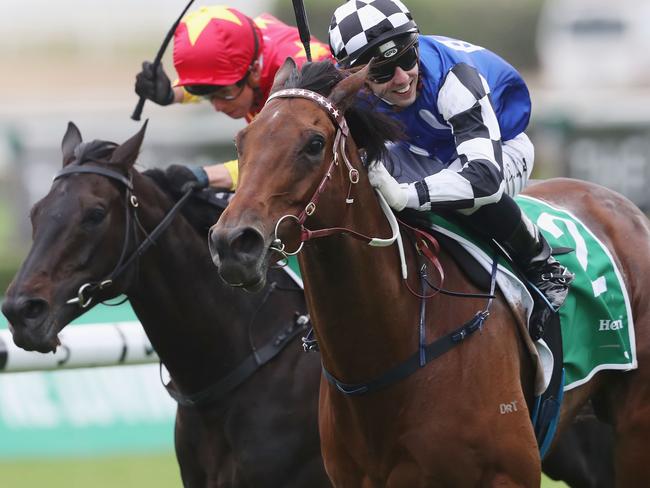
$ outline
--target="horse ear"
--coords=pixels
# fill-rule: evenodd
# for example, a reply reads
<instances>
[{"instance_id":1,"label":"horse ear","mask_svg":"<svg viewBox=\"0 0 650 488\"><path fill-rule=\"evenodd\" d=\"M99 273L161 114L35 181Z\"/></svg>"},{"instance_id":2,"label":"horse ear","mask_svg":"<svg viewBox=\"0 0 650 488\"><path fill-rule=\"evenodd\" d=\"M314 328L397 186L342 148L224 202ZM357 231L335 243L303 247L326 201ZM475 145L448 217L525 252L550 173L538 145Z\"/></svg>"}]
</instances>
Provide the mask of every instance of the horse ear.
<instances>
[{"instance_id":1,"label":"horse ear","mask_svg":"<svg viewBox=\"0 0 650 488\"><path fill-rule=\"evenodd\" d=\"M344 112L351 106L354 101L356 94L363 88L370 65L368 63L364 68L357 72L348 76L336 85L328 97L334 104L338 108Z\"/></svg>"},{"instance_id":2,"label":"horse ear","mask_svg":"<svg viewBox=\"0 0 650 488\"><path fill-rule=\"evenodd\" d=\"M72 162L74 158L74 151L77 146L82 142L82 137L80 132L76 125L72 122L69 122L67 128L66 132L63 137L61 145L63 158L63 166L65 166Z\"/></svg>"},{"instance_id":3,"label":"horse ear","mask_svg":"<svg viewBox=\"0 0 650 488\"><path fill-rule=\"evenodd\" d=\"M110 163L118 164L127 167L133 166L137 157L144 138L148 122L148 118L140 130L133 136L115 149L111 157Z\"/></svg>"},{"instance_id":4,"label":"horse ear","mask_svg":"<svg viewBox=\"0 0 650 488\"><path fill-rule=\"evenodd\" d=\"M287 57L280 69L276 73L272 87L270 93L273 93L283 88L285 84L291 73L297 69L297 66L294 60L290 57Z\"/></svg>"}]
</instances>

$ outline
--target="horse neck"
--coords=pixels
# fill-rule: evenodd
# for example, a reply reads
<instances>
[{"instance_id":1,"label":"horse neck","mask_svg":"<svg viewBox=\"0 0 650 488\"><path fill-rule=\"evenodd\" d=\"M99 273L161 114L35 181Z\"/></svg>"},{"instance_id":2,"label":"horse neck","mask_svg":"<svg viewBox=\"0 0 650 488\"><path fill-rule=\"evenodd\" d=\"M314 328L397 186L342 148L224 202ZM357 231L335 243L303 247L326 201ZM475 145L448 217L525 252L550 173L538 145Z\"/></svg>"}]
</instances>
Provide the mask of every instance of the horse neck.
<instances>
[{"instance_id":1,"label":"horse neck","mask_svg":"<svg viewBox=\"0 0 650 488\"><path fill-rule=\"evenodd\" d=\"M310 314L316 330L324 364L333 374L350 379L350 371L356 376L369 377L412 352L417 340L417 327L407 330L395 325L407 323L417 324L418 301L406 290L402 278L397 244L386 247L372 247L360 240L335 235L308 242L300 258ZM347 171L344 164L341 170L344 190L326 193L314 216L319 218L305 223L308 228L343 227L362 233L370 237L389 238L392 234L388 219L380 207L374 191L365 177L352 187L353 204L344 204L348 186ZM326 211L336 207L335 213ZM412 254L408 248L407 255Z\"/></svg>"},{"instance_id":2,"label":"horse neck","mask_svg":"<svg viewBox=\"0 0 650 488\"><path fill-rule=\"evenodd\" d=\"M137 262L137 276L132 279L126 294L159 356L182 391L191 392L204 388L233 368L250 352L248 343L246 326L250 321L249 313L243 312L253 310L255 297L239 293L222 283L211 260L205 241L180 213ZM139 198L138 218L147 232L151 232L173 205L170 199L147 177L138 174L134 179L135 193Z\"/></svg>"}]
</instances>

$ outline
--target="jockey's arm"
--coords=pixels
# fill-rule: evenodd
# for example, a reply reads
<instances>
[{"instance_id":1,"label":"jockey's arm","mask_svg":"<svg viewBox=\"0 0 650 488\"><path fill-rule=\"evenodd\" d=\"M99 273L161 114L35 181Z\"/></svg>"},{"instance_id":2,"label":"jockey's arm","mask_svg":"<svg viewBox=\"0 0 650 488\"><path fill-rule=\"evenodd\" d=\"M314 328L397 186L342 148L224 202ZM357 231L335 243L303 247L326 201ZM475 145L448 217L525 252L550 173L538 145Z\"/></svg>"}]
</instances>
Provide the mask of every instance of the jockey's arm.
<instances>
[{"instance_id":1,"label":"jockey's arm","mask_svg":"<svg viewBox=\"0 0 650 488\"><path fill-rule=\"evenodd\" d=\"M229 162L205 166L188 166L175 164L168 167L165 171L168 187L173 194L180 195L184 193L187 189L189 184L195 189L213 188L228 191L234 191L236 187L238 176L238 161L234 160Z\"/></svg>"},{"instance_id":2,"label":"jockey's arm","mask_svg":"<svg viewBox=\"0 0 650 488\"><path fill-rule=\"evenodd\" d=\"M500 127L489 97L489 88L476 70L465 64L457 64L447 75L438 93L437 109L452 129L458 158L446 168L413 183L398 183L380 163L370 168L369 175L372 184L380 189L391 207L399 211L406 207L418 210L426 211L432 208L469 209L498 201L503 193L503 180Z\"/></svg>"},{"instance_id":3,"label":"jockey's arm","mask_svg":"<svg viewBox=\"0 0 650 488\"><path fill-rule=\"evenodd\" d=\"M202 167L207 177L207 186L214 188L229 190L234 191L237 185L238 175L238 160L234 160L226 162ZM182 87L173 87L174 97L174 103L199 103L203 98L191 94Z\"/></svg>"},{"instance_id":4,"label":"jockey's arm","mask_svg":"<svg viewBox=\"0 0 650 488\"><path fill-rule=\"evenodd\" d=\"M209 184L209 187L226 189L232 191L236 190L238 178L238 160L233 160L222 164L217 164L203 167L207 175Z\"/></svg>"},{"instance_id":5,"label":"jockey's arm","mask_svg":"<svg viewBox=\"0 0 650 488\"><path fill-rule=\"evenodd\" d=\"M429 209L433 206L440 208L470 209L498 201L501 197L504 188L503 165L501 146L501 131L495 111L490 98L490 90L486 80L481 76L475 68L460 62L448 73L439 91L436 108L451 127L456 147L457 158L449 167L414 184L417 192L420 206Z\"/></svg>"}]
</instances>

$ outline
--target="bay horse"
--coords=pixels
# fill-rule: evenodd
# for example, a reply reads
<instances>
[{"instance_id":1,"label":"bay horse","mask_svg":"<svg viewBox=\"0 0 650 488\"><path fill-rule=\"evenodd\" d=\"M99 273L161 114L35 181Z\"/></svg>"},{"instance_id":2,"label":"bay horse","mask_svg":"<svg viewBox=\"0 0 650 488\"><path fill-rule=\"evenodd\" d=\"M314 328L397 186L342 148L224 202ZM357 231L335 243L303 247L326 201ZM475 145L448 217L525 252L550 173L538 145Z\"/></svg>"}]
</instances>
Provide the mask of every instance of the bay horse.
<instances>
[{"instance_id":1,"label":"bay horse","mask_svg":"<svg viewBox=\"0 0 650 488\"><path fill-rule=\"evenodd\" d=\"M533 395L533 365L511 311L499 292L481 326L475 319L486 306L485 292L472 284L443 247L436 256L444 275L445 288L475 295L470 299L437 294L425 302L416 297L420 282L415 246L405 244L404 251L409 278L404 281L398 249L389 245L400 233L368 181L364 163L380 157L386 142L394 138L395 127L391 120L359 103L358 92L364 87L367 68L349 76L321 63L307 64L300 73L289 59L277 75L269 100L256 119L236 136L241 180L236 194L211 231L209 241L213 260L223 278L234 286L255 290L265 286L267 266L281 254L298 254L309 309L326 375L321 379L319 417L322 450L327 472L336 487L409 487L540 486L540 458L528 407ZM650 303L645 296L650 286L650 227L645 216L626 198L596 184L557 178L533 186L525 193L567 209L583 221L608 248L626 281L636 325L638 369L627 373L603 372L565 394L558 430L562 432L590 398L600 417L611 421L616 435L615 470L617 486L642 486L650 477L650 327ZM429 343L435 338L459 344L407 376L397 367L416 357L423 336ZM345 385L366 385L353 392Z\"/></svg>"},{"instance_id":2,"label":"bay horse","mask_svg":"<svg viewBox=\"0 0 650 488\"><path fill-rule=\"evenodd\" d=\"M63 167L47 195L32 208L33 246L9 288L1 310L9 320L15 343L22 348L44 352L56 350L60 329L95 304L125 293L172 380L170 391L178 402L175 429L175 448L184 487L331 487L322 465L316 417L320 363L316 355L304 355L297 332L301 332L295 313L303 318L306 311L303 292L283 270L270 270L269 285L257 296L224 285L212 264L205 240L209 226L222 211L191 197L179 214L171 212L176 200L167 190L164 172L155 169L141 175L133 166L141 144L145 128L120 146L102 140L83 143L78 129L71 122L63 139ZM154 230L164 220L169 226L161 233ZM141 244L153 242L145 251ZM260 367L272 354L277 356ZM112 284L104 284L111 275Z\"/></svg>"}]
</instances>

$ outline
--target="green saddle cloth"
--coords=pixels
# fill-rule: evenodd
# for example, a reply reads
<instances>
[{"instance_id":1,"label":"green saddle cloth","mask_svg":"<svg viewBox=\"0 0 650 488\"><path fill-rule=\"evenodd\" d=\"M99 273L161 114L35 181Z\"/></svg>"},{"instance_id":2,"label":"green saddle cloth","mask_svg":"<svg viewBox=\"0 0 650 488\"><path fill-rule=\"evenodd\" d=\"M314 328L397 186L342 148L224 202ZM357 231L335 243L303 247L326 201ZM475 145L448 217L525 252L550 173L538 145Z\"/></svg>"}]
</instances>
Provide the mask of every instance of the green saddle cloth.
<instances>
[{"instance_id":1,"label":"green saddle cloth","mask_svg":"<svg viewBox=\"0 0 650 488\"><path fill-rule=\"evenodd\" d=\"M553 248L572 248L574 252L555 256L559 261L576 275L567 298L560 311L560 316L564 355L565 379L565 391L585 383L599 370L629 370L637 367L634 327L628 294L620 273L607 247L575 216L568 211L530 197L520 195L515 199L524 212L539 228ZM460 227L435 214L431 214L433 227L444 228L446 235L455 235L459 242L470 241L489 257L494 254L486 243L480 241Z\"/></svg>"},{"instance_id":2,"label":"green saddle cloth","mask_svg":"<svg viewBox=\"0 0 650 488\"><path fill-rule=\"evenodd\" d=\"M588 381L599 370L628 370L637 368L634 326L629 297L621 274L608 249L576 216L565 210L552 206L545 202L526 196L518 196L516 201L529 218L538 226L553 248L562 247L572 247L576 252L555 256L559 261L576 275L566 301L560 310L560 315L564 353L564 364L566 373L565 391Z\"/></svg>"}]
</instances>

